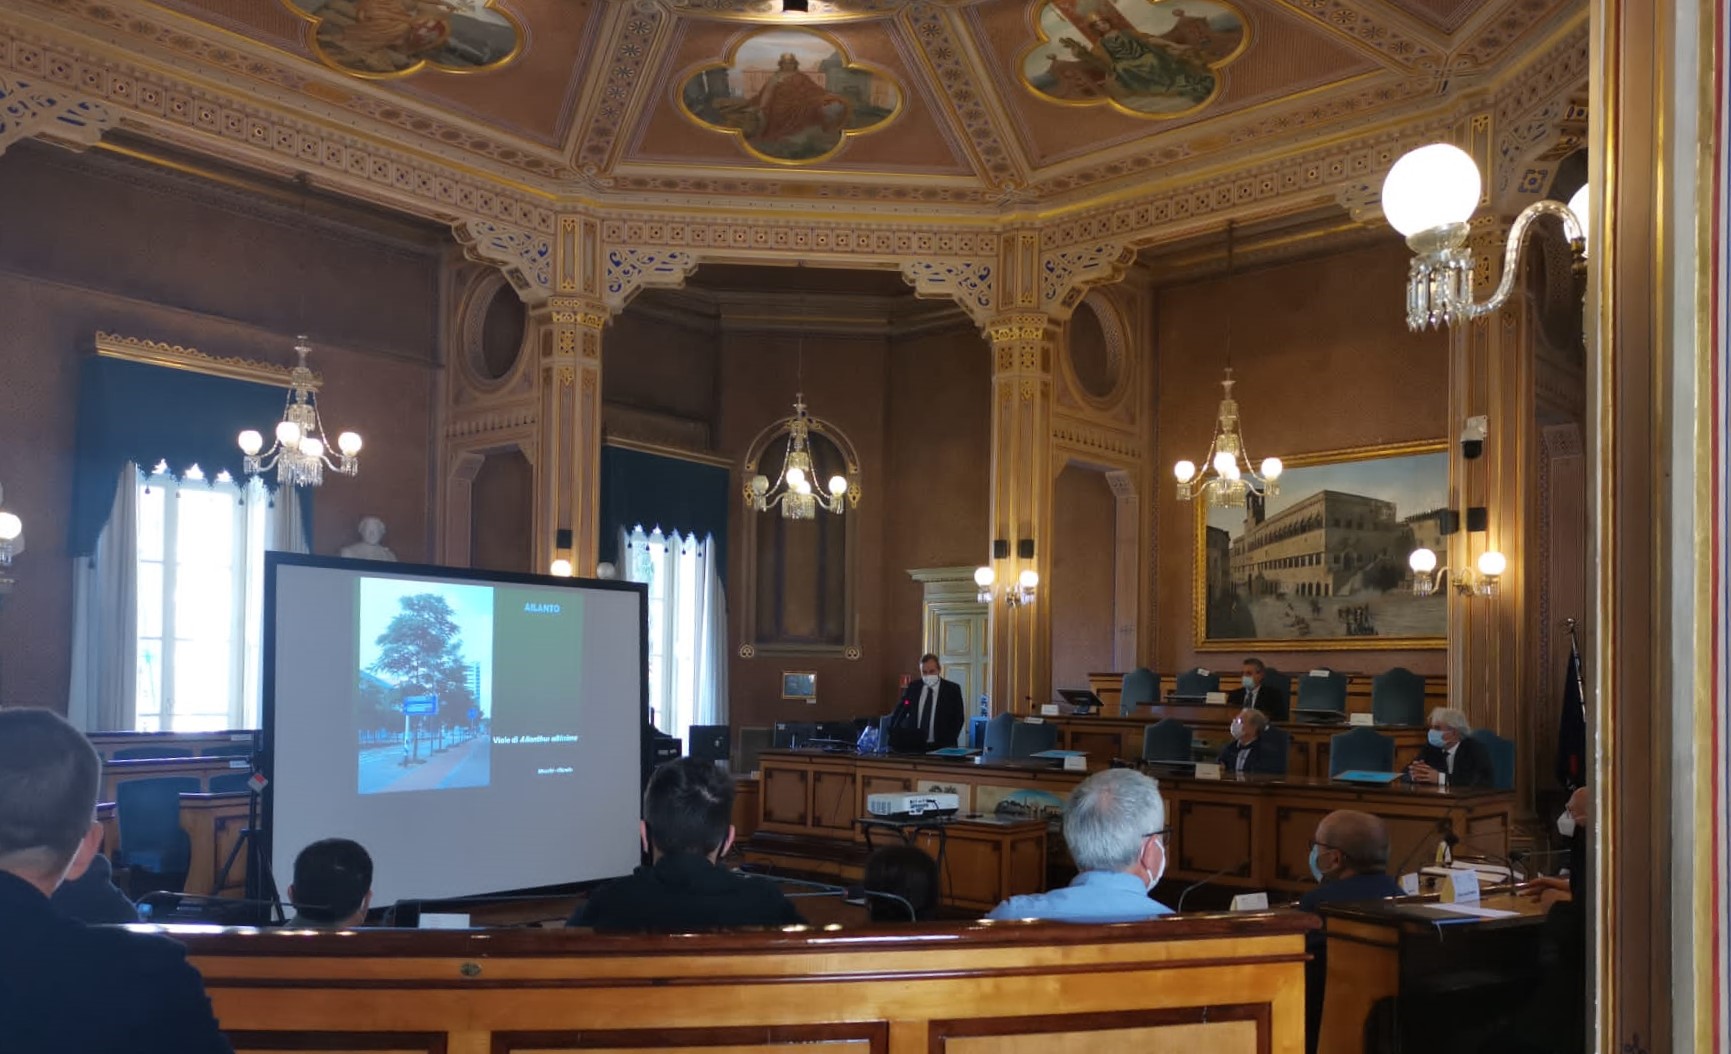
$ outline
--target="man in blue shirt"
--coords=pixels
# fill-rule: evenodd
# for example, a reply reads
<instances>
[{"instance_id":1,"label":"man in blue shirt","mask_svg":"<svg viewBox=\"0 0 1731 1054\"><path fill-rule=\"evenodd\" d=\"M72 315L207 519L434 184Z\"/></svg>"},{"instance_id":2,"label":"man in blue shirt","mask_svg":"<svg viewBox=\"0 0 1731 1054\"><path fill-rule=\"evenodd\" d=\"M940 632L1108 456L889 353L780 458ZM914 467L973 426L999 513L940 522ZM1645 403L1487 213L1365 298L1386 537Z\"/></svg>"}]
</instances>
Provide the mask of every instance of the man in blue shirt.
<instances>
[{"instance_id":1,"label":"man in blue shirt","mask_svg":"<svg viewBox=\"0 0 1731 1054\"><path fill-rule=\"evenodd\" d=\"M1041 894L1013 896L996 907L986 918L998 920L1043 919L1095 923L1137 921L1173 913L1149 896L1166 866L1164 805L1155 780L1133 769L1108 769L1085 779L1070 795L1063 821L1063 833L1071 855L1080 872L1069 886Z\"/></svg>"}]
</instances>

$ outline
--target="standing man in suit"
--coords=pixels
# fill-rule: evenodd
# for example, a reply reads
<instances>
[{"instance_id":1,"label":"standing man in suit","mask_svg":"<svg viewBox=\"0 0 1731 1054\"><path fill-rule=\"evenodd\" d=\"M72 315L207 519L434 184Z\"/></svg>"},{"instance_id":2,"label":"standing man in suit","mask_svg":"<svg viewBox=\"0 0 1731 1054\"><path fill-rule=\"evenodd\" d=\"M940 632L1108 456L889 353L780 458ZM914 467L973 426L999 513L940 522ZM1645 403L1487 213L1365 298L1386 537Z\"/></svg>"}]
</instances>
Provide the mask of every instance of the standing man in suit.
<instances>
[{"instance_id":1,"label":"standing man in suit","mask_svg":"<svg viewBox=\"0 0 1731 1054\"><path fill-rule=\"evenodd\" d=\"M1487 748L1477 740L1470 738L1472 729L1463 712L1455 708L1439 707L1431 711L1426 745L1421 749L1419 758L1409 766L1408 774L1414 783L1441 783L1454 787L1488 787L1494 784L1493 765Z\"/></svg>"},{"instance_id":2,"label":"standing man in suit","mask_svg":"<svg viewBox=\"0 0 1731 1054\"><path fill-rule=\"evenodd\" d=\"M1285 775L1288 770L1288 759L1280 753L1280 749L1264 738L1263 733L1270 723L1264 712L1247 707L1234 717L1230 726L1232 738L1221 751L1218 760L1223 772L1239 774Z\"/></svg>"},{"instance_id":3,"label":"standing man in suit","mask_svg":"<svg viewBox=\"0 0 1731 1054\"><path fill-rule=\"evenodd\" d=\"M1241 709L1256 709L1266 715L1270 721L1283 722L1289 720L1289 706L1287 698L1280 688L1271 684L1264 684L1265 666L1262 660L1248 656L1243 662L1241 687L1228 694L1228 704Z\"/></svg>"},{"instance_id":4,"label":"standing man in suit","mask_svg":"<svg viewBox=\"0 0 1731 1054\"><path fill-rule=\"evenodd\" d=\"M37 708L0 709L0 934L0 1047L10 1054L231 1054L231 1047L218 1025L199 973L188 963L183 947L168 938L105 926L89 926L55 910L49 899L65 879L82 877L101 847L102 827L94 821L101 761L86 738L57 715Z\"/></svg>"},{"instance_id":5,"label":"standing man in suit","mask_svg":"<svg viewBox=\"0 0 1731 1054\"><path fill-rule=\"evenodd\" d=\"M935 654L927 653L920 658L920 678L910 683L903 692L890 722L892 746L897 750L932 749L955 746L965 721L963 697L960 684L941 678L941 666Z\"/></svg>"}]
</instances>

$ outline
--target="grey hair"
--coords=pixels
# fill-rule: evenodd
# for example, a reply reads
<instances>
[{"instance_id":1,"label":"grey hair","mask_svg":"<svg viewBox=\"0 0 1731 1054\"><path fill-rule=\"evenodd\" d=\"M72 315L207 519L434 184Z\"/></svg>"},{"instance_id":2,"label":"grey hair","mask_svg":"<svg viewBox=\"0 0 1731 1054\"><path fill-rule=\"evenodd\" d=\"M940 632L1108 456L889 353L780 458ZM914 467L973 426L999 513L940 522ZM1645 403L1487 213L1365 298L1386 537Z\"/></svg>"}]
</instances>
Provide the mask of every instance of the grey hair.
<instances>
[{"instance_id":1,"label":"grey hair","mask_svg":"<svg viewBox=\"0 0 1731 1054\"><path fill-rule=\"evenodd\" d=\"M1165 829L1165 807L1155 780L1133 769L1107 769L1087 778L1070 794L1063 821L1063 832L1074 863L1083 871L1124 871L1137 862L1148 835Z\"/></svg>"},{"instance_id":2,"label":"grey hair","mask_svg":"<svg viewBox=\"0 0 1731 1054\"><path fill-rule=\"evenodd\" d=\"M1439 707L1432 710L1429 716L1429 724L1434 727L1439 726L1448 727L1454 729L1460 737L1465 738L1471 734L1472 728L1465 715L1460 709L1449 707Z\"/></svg>"},{"instance_id":3,"label":"grey hair","mask_svg":"<svg viewBox=\"0 0 1731 1054\"><path fill-rule=\"evenodd\" d=\"M1246 707L1239 712L1238 716L1252 724L1258 733L1266 729L1270 723L1266 714L1254 708Z\"/></svg>"}]
</instances>

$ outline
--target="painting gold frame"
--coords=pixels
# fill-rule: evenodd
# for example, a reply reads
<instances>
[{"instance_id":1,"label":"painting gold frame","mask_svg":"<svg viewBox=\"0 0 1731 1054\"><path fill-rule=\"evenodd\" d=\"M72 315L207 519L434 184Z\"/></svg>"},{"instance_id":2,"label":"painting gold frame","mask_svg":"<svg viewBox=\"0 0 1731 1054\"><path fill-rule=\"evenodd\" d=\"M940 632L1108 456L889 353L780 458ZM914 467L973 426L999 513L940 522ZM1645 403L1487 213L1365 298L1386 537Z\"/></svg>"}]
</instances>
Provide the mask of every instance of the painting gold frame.
<instances>
[{"instance_id":1,"label":"painting gold frame","mask_svg":"<svg viewBox=\"0 0 1731 1054\"><path fill-rule=\"evenodd\" d=\"M1193 642L1196 650L1233 652L1249 650L1261 652L1299 651L1312 652L1427 649L1447 648L1447 635L1414 637L1381 636L1325 638L1210 638L1207 633L1207 572L1206 529L1210 506L1198 497L1195 504L1193 550ZM1447 440L1432 440L1371 446L1296 455L1283 459L1286 470L1396 457L1447 453ZM1444 598L1443 603L1453 603L1452 599Z\"/></svg>"},{"instance_id":2,"label":"painting gold frame","mask_svg":"<svg viewBox=\"0 0 1731 1054\"><path fill-rule=\"evenodd\" d=\"M877 133L895 124L907 109L908 88L902 81L880 66L856 59L838 37L824 30L803 23L757 28L739 36L719 59L701 62L682 69L669 80L669 89L676 112L689 123L704 131L729 135L749 157L766 163L792 168L811 166L833 159L855 137ZM769 33L796 30L822 39L843 56L846 68L863 70L883 79L895 87L897 95L895 108L882 121L868 128L842 130L836 145L825 153L810 158L788 159L774 157L753 147L743 130L722 127L704 120L690 110L684 99L684 88L693 78L710 69L731 69L741 49L753 40Z\"/></svg>"},{"instance_id":3,"label":"painting gold frame","mask_svg":"<svg viewBox=\"0 0 1731 1054\"><path fill-rule=\"evenodd\" d=\"M816 698L816 690L817 672L806 670L782 670L781 675L781 699L791 701L813 702ZM790 686L802 682L806 690L802 692L798 691L790 691Z\"/></svg>"},{"instance_id":4,"label":"painting gold frame","mask_svg":"<svg viewBox=\"0 0 1731 1054\"><path fill-rule=\"evenodd\" d=\"M1241 40L1234 50L1215 62L1206 64L1209 71L1215 74L1215 87L1208 97L1191 107L1169 113L1152 113L1127 107L1109 96L1093 99L1064 99L1053 97L1038 89L1029 81L1026 70L1027 60L1036 50L1053 44L1041 24L1041 16L1050 0L1035 0L1027 5L1026 16L1034 40L1016 56L1014 68L1016 78L1024 89L1041 102L1053 105L1076 108L1105 106L1130 117L1147 120L1172 120L1189 118L1218 101L1223 91L1222 71L1245 54L1253 37L1252 22L1241 8L1231 0L1210 0L1235 12L1242 30ZM1149 0L1150 4L1172 0Z\"/></svg>"},{"instance_id":5,"label":"painting gold frame","mask_svg":"<svg viewBox=\"0 0 1731 1054\"><path fill-rule=\"evenodd\" d=\"M385 71L358 70L338 63L326 53L318 39L318 31L324 16L307 12L292 0L280 0L289 11L307 24L307 47L322 65L342 74L364 80L388 81L413 76L430 68L438 72L461 76L494 72L506 68L522 55L527 45L527 31L525 25L515 14L491 0L486 0L485 8L506 20L515 32L513 49L504 57L486 65L473 67L449 67L423 59L401 70Z\"/></svg>"}]
</instances>

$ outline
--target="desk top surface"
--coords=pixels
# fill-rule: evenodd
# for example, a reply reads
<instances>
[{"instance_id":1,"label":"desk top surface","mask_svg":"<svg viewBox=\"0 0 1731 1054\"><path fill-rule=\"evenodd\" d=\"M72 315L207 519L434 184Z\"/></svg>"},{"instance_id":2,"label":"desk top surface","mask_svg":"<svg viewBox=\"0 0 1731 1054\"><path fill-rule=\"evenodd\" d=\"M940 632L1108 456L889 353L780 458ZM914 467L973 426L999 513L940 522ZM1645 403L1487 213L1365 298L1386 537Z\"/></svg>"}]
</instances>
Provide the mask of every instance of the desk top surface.
<instances>
[{"instance_id":1,"label":"desk top surface","mask_svg":"<svg viewBox=\"0 0 1731 1054\"><path fill-rule=\"evenodd\" d=\"M1228 705L1159 702L1139 705L1129 714L1120 714L1115 706L1109 706L1098 712L1079 712L1068 706L1063 706L1055 717L1042 715L1044 720L1061 720L1079 722L1152 724L1168 717L1194 723L1227 725L1242 708ZM1330 732L1345 732L1357 727L1368 727L1383 733L1415 732L1423 734L1429 726L1382 724L1367 726L1354 726L1347 721L1333 722L1296 720L1270 723L1289 732L1295 730Z\"/></svg>"},{"instance_id":2,"label":"desk top surface","mask_svg":"<svg viewBox=\"0 0 1731 1054\"><path fill-rule=\"evenodd\" d=\"M1436 915L1437 901L1435 895L1319 905L1319 912L1326 916L1427 931L1439 925L1469 925L1479 928L1495 928L1534 925L1543 921L1551 906L1559 900L1568 900L1566 894L1537 896L1524 891L1504 892L1485 896L1478 906L1493 910L1514 912L1514 915L1495 918L1478 918L1468 915L1445 920Z\"/></svg>"},{"instance_id":3,"label":"desk top surface","mask_svg":"<svg viewBox=\"0 0 1731 1054\"><path fill-rule=\"evenodd\" d=\"M1411 798L1465 800L1511 795L1511 791L1488 788L1465 788L1409 783L1397 780L1385 785L1360 783L1326 778L1224 773L1218 778L1199 778L1184 770L1188 766L1149 765L1145 770L1160 781L1185 784L1194 787L1240 787L1248 790L1325 792L1393 795ZM922 754L885 754L833 753L820 750L772 749L761 752L760 761L779 759L807 761L818 760L912 768L934 774L932 778L941 779L941 772L949 771L975 779L981 775L994 773L1009 777L1047 776L1079 782L1090 773L1063 769L1060 762L1033 758L984 762L978 755L953 758Z\"/></svg>"}]
</instances>

